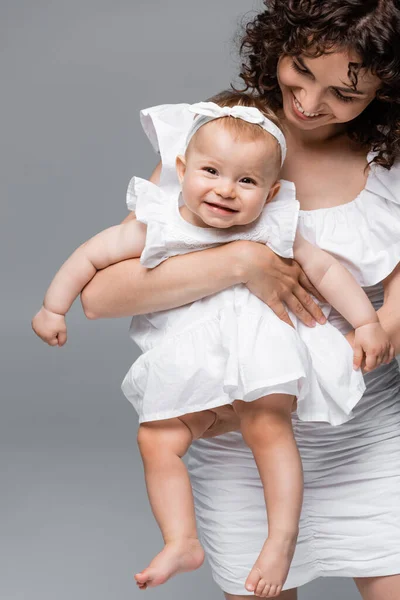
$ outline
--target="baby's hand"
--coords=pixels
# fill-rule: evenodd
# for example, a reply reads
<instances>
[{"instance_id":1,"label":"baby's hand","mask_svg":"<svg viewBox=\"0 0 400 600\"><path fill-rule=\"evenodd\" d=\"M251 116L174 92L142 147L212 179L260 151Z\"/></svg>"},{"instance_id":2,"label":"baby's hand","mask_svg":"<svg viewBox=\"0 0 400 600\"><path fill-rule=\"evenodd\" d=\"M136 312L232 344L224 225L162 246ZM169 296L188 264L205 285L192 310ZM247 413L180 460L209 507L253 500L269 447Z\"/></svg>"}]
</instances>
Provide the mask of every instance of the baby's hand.
<instances>
[{"instance_id":1,"label":"baby's hand","mask_svg":"<svg viewBox=\"0 0 400 600\"><path fill-rule=\"evenodd\" d=\"M50 311L43 306L35 316L32 321L32 329L40 338L51 346L63 346L67 340L67 331L65 317L64 315L57 314Z\"/></svg>"},{"instance_id":2,"label":"baby's hand","mask_svg":"<svg viewBox=\"0 0 400 600\"><path fill-rule=\"evenodd\" d=\"M365 353L365 363L364 372L369 372L382 364L391 362L395 355L394 349L386 332L384 331L379 322L364 325L355 329L354 344L354 354L353 363L355 370L361 367Z\"/></svg>"}]
</instances>

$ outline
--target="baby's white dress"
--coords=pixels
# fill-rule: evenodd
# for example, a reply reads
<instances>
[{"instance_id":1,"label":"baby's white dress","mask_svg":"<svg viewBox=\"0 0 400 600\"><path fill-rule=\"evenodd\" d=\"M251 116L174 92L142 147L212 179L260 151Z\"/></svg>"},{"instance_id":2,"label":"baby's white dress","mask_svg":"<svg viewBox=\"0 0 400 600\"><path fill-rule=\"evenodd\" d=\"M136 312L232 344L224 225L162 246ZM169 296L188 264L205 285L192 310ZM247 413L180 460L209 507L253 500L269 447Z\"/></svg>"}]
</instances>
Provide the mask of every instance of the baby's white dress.
<instances>
[{"instance_id":1,"label":"baby's white dress","mask_svg":"<svg viewBox=\"0 0 400 600\"><path fill-rule=\"evenodd\" d=\"M248 402L276 393L296 395L298 417L307 421L324 421L337 426L352 418L352 409L362 396L365 386L361 371L355 372L352 365L353 351L344 336L328 323L311 329L303 325L292 315L295 329L281 321L268 306L251 293L245 285L238 285L179 308L133 317L130 335L143 352L127 373L122 385L123 392L138 412L140 422L166 419L230 404L237 398ZM282 181L279 193L264 209L256 221L244 226L225 229L194 226L183 219L178 208L182 202L179 189L165 189L135 176L129 184L127 196L128 209L136 211L136 218L147 226L146 243L140 259L144 266L152 269L171 256L200 250L236 240L250 240L266 244L277 254L288 259L293 256L293 244L298 223L299 207L293 183ZM152 122L159 146L163 132L155 118Z\"/></svg>"},{"instance_id":2,"label":"baby's white dress","mask_svg":"<svg viewBox=\"0 0 400 600\"><path fill-rule=\"evenodd\" d=\"M319 422L304 422L294 415L293 424L296 440L301 454L304 476L304 498L298 542L285 589L297 587L319 577L374 577L400 574L400 370L395 360L365 376L366 392L354 408L354 418L338 427ZM253 455L237 431L211 439L202 439L193 443L189 451L189 469L195 501L198 530L216 583L226 593L251 596L244 588L244 583L268 535L263 489ZM299 227L301 234L311 242L329 251L349 269L364 288L377 310L383 303L383 287L380 282L389 275L400 261L400 163L388 171L372 165L365 188L351 203L331 208L300 212ZM163 105L142 113L142 119L156 146L156 137L152 122L155 118L168 134L169 142L160 148L164 166L161 176L161 187L170 191L177 187L173 171L174 155L181 151L193 117L182 105ZM351 327L333 310L329 316L330 323L344 333Z\"/></svg>"}]
</instances>

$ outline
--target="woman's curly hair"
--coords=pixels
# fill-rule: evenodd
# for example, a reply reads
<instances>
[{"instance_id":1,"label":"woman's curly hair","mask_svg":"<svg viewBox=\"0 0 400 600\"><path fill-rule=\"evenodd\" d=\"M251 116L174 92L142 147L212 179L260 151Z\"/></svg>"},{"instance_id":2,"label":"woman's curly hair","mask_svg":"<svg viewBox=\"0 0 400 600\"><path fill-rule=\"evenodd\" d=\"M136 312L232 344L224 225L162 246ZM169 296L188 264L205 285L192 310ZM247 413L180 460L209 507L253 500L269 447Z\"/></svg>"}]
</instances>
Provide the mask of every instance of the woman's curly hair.
<instances>
[{"instance_id":1,"label":"woman's curly hair","mask_svg":"<svg viewBox=\"0 0 400 600\"><path fill-rule=\"evenodd\" d=\"M348 134L351 139L378 153L373 161L388 169L400 155L400 0L264 0L266 9L247 24L241 43L241 53L244 61L240 75L248 88L266 99L272 109L277 110L282 107L282 97L277 78L277 65L281 55L303 55L314 57L339 49L353 49L361 58L361 64L349 63L348 75L353 85L357 85L359 69L368 69L382 81L375 98L359 116L348 124Z\"/></svg>"}]
</instances>

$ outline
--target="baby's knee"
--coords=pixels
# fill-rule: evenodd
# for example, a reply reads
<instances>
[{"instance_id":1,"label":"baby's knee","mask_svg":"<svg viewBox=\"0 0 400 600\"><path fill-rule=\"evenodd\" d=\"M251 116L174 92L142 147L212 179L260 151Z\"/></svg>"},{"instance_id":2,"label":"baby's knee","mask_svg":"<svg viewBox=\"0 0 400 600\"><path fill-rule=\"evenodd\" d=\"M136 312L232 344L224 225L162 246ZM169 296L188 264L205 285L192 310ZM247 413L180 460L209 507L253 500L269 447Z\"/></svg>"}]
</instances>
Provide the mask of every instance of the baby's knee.
<instances>
[{"instance_id":1,"label":"baby's knee","mask_svg":"<svg viewBox=\"0 0 400 600\"><path fill-rule=\"evenodd\" d=\"M153 427L151 423L145 423L140 425L138 430L137 437L137 443L142 457L158 451L160 444L160 439L159 430Z\"/></svg>"},{"instance_id":2,"label":"baby's knee","mask_svg":"<svg viewBox=\"0 0 400 600\"><path fill-rule=\"evenodd\" d=\"M234 408L239 417L242 434L247 444L251 446L266 445L275 443L281 437L292 433L291 412L290 407L293 400L291 397L281 395L281 403L276 404L273 398L269 397L262 398L253 402L246 402L238 400L234 401Z\"/></svg>"}]
</instances>

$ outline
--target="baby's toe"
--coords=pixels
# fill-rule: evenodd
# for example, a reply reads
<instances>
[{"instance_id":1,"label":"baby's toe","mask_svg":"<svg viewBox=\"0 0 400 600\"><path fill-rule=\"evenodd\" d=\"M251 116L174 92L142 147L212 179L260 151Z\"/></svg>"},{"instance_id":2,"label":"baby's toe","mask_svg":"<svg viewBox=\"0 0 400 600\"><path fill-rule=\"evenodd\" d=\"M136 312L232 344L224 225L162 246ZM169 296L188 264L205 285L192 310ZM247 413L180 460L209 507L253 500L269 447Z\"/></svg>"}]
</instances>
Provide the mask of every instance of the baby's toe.
<instances>
[{"instance_id":1,"label":"baby's toe","mask_svg":"<svg viewBox=\"0 0 400 600\"><path fill-rule=\"evenodd\" d=\"M264 579L260 579L255 591L255 595L261 597L268 597L269 590L270 588L270 584L267 584L265 580Z\"/></svg>"},{"instance_id":2,"label":"baby's toe","mask_svg":"<svg viewBox=\"0 0 400 600\"><path fill-rule=\"evenodd\" d=\"M261 575L258 569L257 568L253 568L250 573L246 581L245 586L246 590L251 592L255 592L256 589L259 585L261 577ZM265 581L264 584L265 586Z\"/></svg>"},{"instance_id":3,"label":"baby's toe","mask_svg":"<svg viewBox=\"0 0 400 600\"><path fill-rule=\"evenodd\" d=\"M275 585L271 585L267 596L268 597L270 598L275 597L279 595L280 591L278 591L279 587Z\"/></svg>"}]
</instances>

